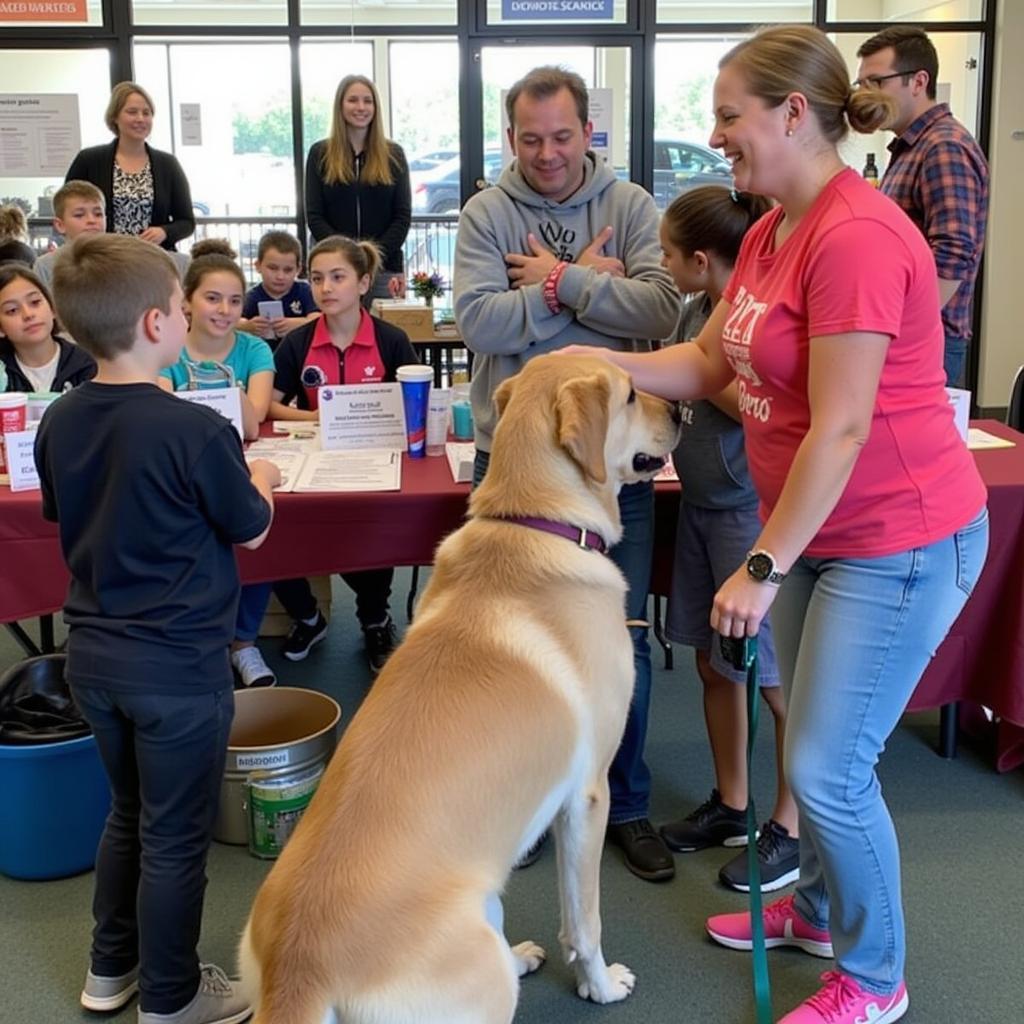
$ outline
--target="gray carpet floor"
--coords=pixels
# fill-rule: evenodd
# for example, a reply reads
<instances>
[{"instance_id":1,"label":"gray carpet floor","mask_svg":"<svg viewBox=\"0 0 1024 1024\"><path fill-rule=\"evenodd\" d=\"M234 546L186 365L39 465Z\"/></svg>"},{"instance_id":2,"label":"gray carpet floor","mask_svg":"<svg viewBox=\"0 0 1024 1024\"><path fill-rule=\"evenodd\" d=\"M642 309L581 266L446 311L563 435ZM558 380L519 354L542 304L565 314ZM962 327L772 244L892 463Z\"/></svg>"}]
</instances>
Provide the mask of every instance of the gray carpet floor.
<instances>
[{"instance_id":1,"label":"gray carpet floor","mask_svg":"<svg viewBox=\"0 0 1024 1024\"><path fill-rule=\"evenodd\" d=\"M990 750L964 742L957 760L943 761L934 752L937 715L907 716L890 742L879 772L901 838L909 941L907 980L912 1006L904 1019L915 1024L1022 1024L1024 1014L1024 772L996 775ZM636 991L626 1002L605 1008L584 1003L573 994L571 973L558 956L554 853L549 845L536 865L512 875L505 898L507 932L513 943L529 937L549 949L550 960L536 975L523 979L517 1022L524 1024L693 1024L753 1021L748 956L717 947L703 936L703 921L708 914L744 908L746 898L720 888L715 875L731 852L720 850L677 856L677 878L661 886L641 881L626 871L615 850L605 851L602 882L603 942L607 958L627 963L639 976ZM0 878L0 1022L76 1022L98 1018L78 1007L77 997L87 964L92 876L88 873L71 879L33 883ZM667 673L657 652L648 754L654 777L652 816L656 823L680 816L705 798L713 782L691 652L676 649L676 670ZM339 700L349 721L369 683L348 589L336 577L334 612L327 640L303 663L291 664L276 656L277 641L262 642L281 683L321 689ZM255 891L270 866L241 848L212 844L201 956L233 968L235 944ZM776 1017L813 991L830 962L782 949L769 954ZM773 773L770 742L762 729L755 793L760 808L770 809ZM4 634L0 639L0 670L18 660L19 652ZM409 570L397 574L395 605L404 605ZM117 1023L135 1020L135 1003L105 1019Z\"/></svg>"}]
</instances>

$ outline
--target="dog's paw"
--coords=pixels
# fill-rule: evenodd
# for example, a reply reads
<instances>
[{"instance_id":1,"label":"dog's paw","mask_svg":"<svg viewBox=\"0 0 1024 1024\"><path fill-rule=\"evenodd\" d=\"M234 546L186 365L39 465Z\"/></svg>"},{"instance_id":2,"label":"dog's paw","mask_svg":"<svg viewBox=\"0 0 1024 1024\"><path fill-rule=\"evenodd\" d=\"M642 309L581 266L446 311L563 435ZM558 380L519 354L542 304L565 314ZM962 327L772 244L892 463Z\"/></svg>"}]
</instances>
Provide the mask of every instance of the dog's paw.
<instances>
[{"instance_id":1,"label":"dog's paw","mask_svg":"<svg viewBox=\"0 0 1024 1024\"><path fill-rule=\"evenodd\" d=\"M547 955L544 949L533 941L524 941L510 948L516 963L517 976L522 977L537 970L546 960Z\"/></svg>"},{"instance_id":2,"label":"dog's paw","mask_svg":"<svg viewBox=\"0 0 1024 1024\"><path fill-rule=\"evenodd\" d=\"M577 990L579 997L602 1004L625 1000L633 991L636 981L636 975L625 965L616 963L608 966L603 978L582 980L578 985Z\"/></svg>"}]
</instances>

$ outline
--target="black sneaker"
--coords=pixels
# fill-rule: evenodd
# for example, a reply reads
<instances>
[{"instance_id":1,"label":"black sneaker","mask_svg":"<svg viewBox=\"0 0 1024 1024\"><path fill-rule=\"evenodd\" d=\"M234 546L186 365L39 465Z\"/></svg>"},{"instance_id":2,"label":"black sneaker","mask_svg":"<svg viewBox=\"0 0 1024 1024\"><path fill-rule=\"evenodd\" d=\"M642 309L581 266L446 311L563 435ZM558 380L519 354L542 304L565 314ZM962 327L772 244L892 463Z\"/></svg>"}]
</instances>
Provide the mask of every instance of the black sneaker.
<instances>
[{"instance_id":1,"label":"black sneaker","mask_svg":"<svg viewBox=\"0 0 1024 1024\"><path fill-rule=\"evenodd\" d=\"M645 880L652 881L668 881L675 876L674 860L671 853L648 819L642 818L616 824L608 824L607 839L623 851L626 866L632 873Z\"/></svg>"},{"instance_id":2,"label":"black sneaker","mask_svg":"<svg viewBox=\"0 0 1024 1024\"><path fill-rule=\"evenodd\" d=\"M311 624L300 621L295 622L282 647L282 653L284 657L292 661L300 661L306 658L313 646L324 639L329 625L322 613L318 610L315 622Z\"/></svg>"},{"instance_id":3,"label":"black sneaker","mask_svg":"<svg viewBox=\"0 0 1024 1024\"><path fill-rule=\"evenodd\" d=\"M519 870L533 865L539 858L548 838L549 833L546 829L540 836L533 845L524 852L522 856L513 866L513 870Z\"/></svg>"},{"instance_id":4,"label":"black sneaker","mask_svg":"<svg viewBox=\"0 0 1024 1024\"><path fill-rule=\"evenodd\" d=\"M762 892L772 892L797 880L799 876L799 840L791 837L787 829L771 819L761 829L756 844ZM723 866L719 873L719 880L728 887L741 892L750 892L747 854L745 850Z\"/></svg>"},{"instance_id":5,"label":"black sneaker","mask_svg":"<svg viewBox=\"0 0 1024 1024\"><path fill-rule=\"evenodd\" d=\"M380 672L387 660L398 644L397 632L393 622L390 618L383 624L363 628L367 658L371 672L375 676Z\"/></svg>"},{"instance_id":6,"label":"black sneaker","mask_svg":"<svg viewBox=\"0 0 1024 1024\"><path fill-rule=\"evenodd\" d=\"M736 810L724 804L717 789L713 789L710 798L683 819L662 826L660 832L667 845L676 852L694 852L714 846L745 846L747 841L745 810Z\"/></svg>"}]
</instances>

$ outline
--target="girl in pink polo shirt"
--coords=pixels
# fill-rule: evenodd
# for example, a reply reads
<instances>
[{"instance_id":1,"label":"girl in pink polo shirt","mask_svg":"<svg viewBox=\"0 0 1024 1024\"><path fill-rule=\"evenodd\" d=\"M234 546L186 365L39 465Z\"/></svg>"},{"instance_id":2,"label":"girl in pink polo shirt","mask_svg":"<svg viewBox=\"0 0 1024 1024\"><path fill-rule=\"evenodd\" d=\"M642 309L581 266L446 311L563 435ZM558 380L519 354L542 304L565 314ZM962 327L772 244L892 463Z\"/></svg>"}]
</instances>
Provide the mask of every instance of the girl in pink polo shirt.
<instances>
[{"instance_id":1,"label":"girl in pink polo shirt","mask_svg":"<svg viewBox=\"0 0 1024 1024\"><path fill-rule=\"evenodd\" d=\"M420 362L404 330L371 316L360 304L380 265L380 250L372 243L333 235L316 244L309 256L310 285L321 316L287 334L274 352L275 372L270 414L273 419L318 420L318 387L330 385L395 382L398 366ZM396 645L397 634L388 609L394 568L344 573L340 574L356 594L356 613L363 632L368 665L375 677ZM302 660L326 634L327 624L305 578L278 582L273 591L295 622L281 651L288 660Z\"/></svg>"},{"instance_id":2,"label":"girl in pink polo shirt","mask_svg":"<svg viewBox=\"0 0 1024 1024\"><path fill-rule=\"evenodd\" d=\"M764 928L770 946L791 945L837 961L820 990L783 1018L780 1024L888 1024L906 1014L905 936L897 839L874 766L935 649L972 591L987 552L986 491L958 432L944 391L943 338L934 263L925 240L902 211L843 164L836 147L850 127L867 134L891 123L895 102L879 89L852 90L843 57L822 32L809 26L780 26L761 31L725 55L714 87L715 129L710 143L731 159L737 188L773 197L779 204L746 234L733 275L697 341L644 356L599 351L632 373L637 387L674 399L716 394L734 377L763 527L749 555L716 593L710 625L724 635L753 636L769 608L788 705L784 768L799 810L800 876L795 893L764 908ZM752 948L750 914L711 917L706 926L713 939L734 949Z\"/></svg>"}]
</instances>

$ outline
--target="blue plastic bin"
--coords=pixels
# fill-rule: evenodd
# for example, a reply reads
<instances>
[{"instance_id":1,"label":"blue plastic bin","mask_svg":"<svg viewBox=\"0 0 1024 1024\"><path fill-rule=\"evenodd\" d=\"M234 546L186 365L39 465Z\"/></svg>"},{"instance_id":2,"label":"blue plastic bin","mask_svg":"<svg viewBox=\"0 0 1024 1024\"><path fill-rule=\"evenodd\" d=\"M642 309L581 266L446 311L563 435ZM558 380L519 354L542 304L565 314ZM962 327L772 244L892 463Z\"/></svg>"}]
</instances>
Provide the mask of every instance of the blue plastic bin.
<instances>
[{"instance_id":1,"label":"blue plastic bin","mask_svg":"<svg viewBox=\"0 0 1024 1024\"><path fill-rule=\"evenodd\" d=\"M93 869L98 845L110 804L109 785L100 761L94 737L90 735L59 743L37 746L0 746L0 873L22 879L54 879Z\"/></svg>"},{"instance_id":2,"label":"blue plastic bin","mask_svg":"<svg viewBox=\"0 0 1024 1024\"><path fill-rule=\"evenodd\" d=\"M62 741L35 745L0 745L0 872L13 878L38 880L61 878L92 869L110 803L109 785L92 734Z\"/></svg>"}]
</instances>

